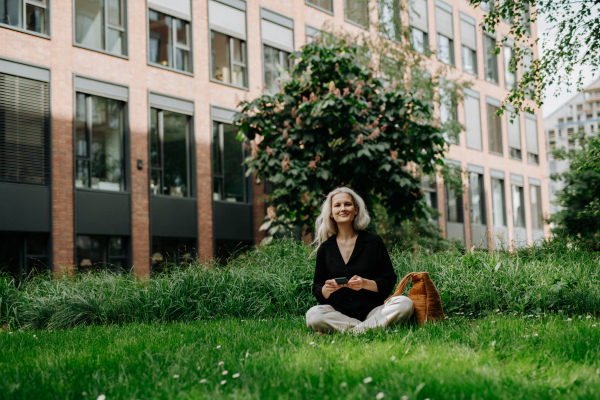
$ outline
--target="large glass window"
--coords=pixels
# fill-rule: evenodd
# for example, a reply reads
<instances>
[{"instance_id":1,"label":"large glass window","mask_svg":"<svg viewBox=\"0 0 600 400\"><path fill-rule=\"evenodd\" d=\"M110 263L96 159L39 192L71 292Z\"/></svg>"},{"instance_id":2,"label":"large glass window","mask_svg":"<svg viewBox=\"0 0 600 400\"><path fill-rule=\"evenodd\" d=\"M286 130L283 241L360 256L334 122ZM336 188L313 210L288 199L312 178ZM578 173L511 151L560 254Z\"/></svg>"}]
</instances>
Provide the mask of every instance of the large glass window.
<instances>
[{"instance_id":1,"label":"large glass window","mask_svg":"<svg viewBox=\"0 0 600 400\"><path fill-rule=\"evenodd\" d=\"M333 0L306 0L306 3L326 11L330 13L333 13Z\"/></svg>"},{"instance_id":2,"label":"large glass window","mask_svg":"<svg viewBox=\"0 0 600 400\"><path fill-rule=\"evenodd\" d=\"M488 126L489 148L489 152L499 155L503 155L503 145L501 123L501 119L495 114L499 109L499 107L495 105L487 103L487 116Z\"/></svg>"},{"instance_id":3,"label":"large glass window","mask_svg":"<svg viewBox=\"0 0 600 400\"><path fill-rule=\"evenodd\" d=\"M539 230L543 230L543 216L541 196L541 187L537 185L530 184L529 188L530 188L531 217L532 219L532 229Z\"/></svg>"},{"instance_id":4,"label":"large glass window","mask_svg":"<svg viewBox=\"0 0 600 400\"><path fill-rule=\"evenodd\" d=\"M267 45L263 45L264 63L264 75L265 91L268 93L277 93L279 90L279 86L276 79L279 77L284 70L290 71L292 68L291 60L289 59L290 53L282 50L277 49Z\"/></svg>"},{"instance_id":5,"label":"large glass window","mask_svg":"<svg viewBox=\"0 0 600 400\"><path fill-rule=\"evenodd\" d=\"M213 144L212 149L213 163L213 200L217 201L240 202L246 202L245 191L245 172L242 164L244 160L244 151L242 145L237 138L237 130L234 125L213 121Z\"/></svg>"},{"instance_id":6,"label":"large glass window","mask_svg":"<svg viewBox=\"0 0 600 400\"><path fill-rule=\"evenodd\" d=\"M504 179L494 178L491 179L492 193L492 206L493 224L498 227L507 225L506 211L505 192L505 186Z\"/></svg>"},{"instance_id":7,"label":"large glass window","mask_svg":"<svg viewBox=\"0 0 600 400\"><path fill-rule=\"evenodd\" d=\"M191 43L190 22L150 9L148 10L149 26L149 62L161 66L187 72L192 72Z\"/></svg>"},{"instance_id":8,"label":"large glass window","mask_svg":"<svg viewBox=\"0 0 600 400\"><path fill-rule=\"evenodd\" d=\"M522 160L521 142L520 129L520 118L517 116L509 112L507 114L508 140L510 157L518 160Z\"/></svg>"},{"instance_id":9,"label":"large glass window","mask_svg":"<svg viewBox=\"0 0 600 400\"><path fill-rule=\"evenodd\" d=\"M49 83L6 74L0 73L0 181L16 183L48 185L50 181L50 118Z\"/></svg>"},{"instance_id":10,"label":"large glass window","mask_svg":"<svg viewBox=\"0 0 600 400\"><path fill-rule=\"evenodd\" d=\"M462 223L464 222L463 205L463 199L462 194L457 195L455 190L451 188L447 185L445 185L446 203L446 217L448 222Z\"/></svg>"},{"instance_id":11,"label":"large glass window","mask_svg":"<svg viewBox=\"0 0 600 400\"><path fill-rule=\"evenodd\" d=\"M48 26L50 6L46 0L0 0L0 24L45 35L49 34Z\"/></svg>"},{"instance_id":12,"label":"large glass window","mask_svg":"<svg viewBox=\"0 0 600 400\"><path fill-rule=\"evenodd\" d=\"M368 0L345 0L345 16L346 20L354 23L362 27L368 27L369 23L369 19Z\"/></svg>"},{"instance_id":13,"label":"large glass window","mask_svg":"<svg viewBox=\"0 0 600 400\"><path fill-rule=\"evenodd\" d=\"M439 95L440 99L440 121L445 138L447 142L456 144L458 142L455 137L451 137L447 127L453 122L458 120L458 106L456 97L452 95L456 86L452 83L440 79Z\"/></svg>"},{"instance_id":14,"label":"large glass window","mask_svg":"<svg viewBox=\"0 0 600 400\"><path fill-rule=\"evenodd\" d=\"M484 60L485 80L493 83L498 84L498 61L497 56L495 52L496 43L496 39L494 37L484 33L483 38L483 42Z\"/></svg>"},{"instance_id":15,"label":"large glass window","mask_svg":"<svg viewBox=\"0 0 600 400\"><path fill-rule=\"evenodd\" d=\"M75 42L79 45L92 49L105 51L112 54L121 55L127 55L126 34L125 2L122 0L75 0Z\"/></svg>"},{"instance_id":16,"label":"large glass window","mask_svg":"<svg viewBox=\"0 0 600 400\"><path fill-rule=\"evenodd\" d=\"M152 237L152 247L151 268L152 274L163 272L169 269L169 267L179 266L182 264L194 261L197 253L196 248L196 239L190 238L178 238Z\"/></svg>"},{"instance_id":17,"label":"large glass window","mask_svg":"<svg viewBox=\"0 0 600 400\"><path fill-rule=\"evenodd\" d=\"M79 272L87 272L105 270L117 273L121 273L128 269L128 246L126 237L114 236L96 236L78 235L76 239L76 246L77 264Z\"/></svg>"},{"instance_id":18,"label":"large glass window","mask_svg":"<svg viewBox=\"0 0 600 400\"><path fill-rule=\"evenodd\" d=\"M477 54L476 35L475 20L467 17L461 14L460 26L461 32L461 47L463 70L474 75L477 75Z\"/></svg>"},{"instance_id":19,"label":"large glass window","mask_svg":"<svg viewBox=\"0 0 600 400\"><path fill-rule=\"evenodd\" d=\"M437 41L437 59L449 65L454 65L454 40L452 6L441 1L436 1L436 7L435 11L436 15Z\"/></svg>"},{"instance_id":20,"label":"large glass window","mask_svg":"<svg viewBox=\"0 0 600 400\"><path fill-rule=\"evenodd\" d=\"M6 273L18 281L24 280L30 275L50 270L48 263L48 235L44 233L3 232L2 232L0 234L0 273Z\"/></svg>"},{"instance_id":21,"label":"large glass window","mask_svg":"<svg viewBox=\"0 0 600 400\"><path fill-rule=\"evenodd\" d=\"M246 42L240 39L234 38L218 32L211 31L211 75L212 79L236 86L245 88L248 86L247 79Z\"/></svg>"},{"instance_id":22,"label":"large glass window","mask_svg":"<svg viewBox=\"0 0 600 400\"><path fill-rule=\"evenodd\" d=\"M416 28L411 28L411 43L415 51L420 53L424 53L428 48L428 34Z\"/></svg>"},{"instance_id":23,"label":"large glass window","mask_svg":"<svg viewBox=\"0 0 600 400\"><path fill-rule=\"evenodd\" d=\"M454 65L454 57L453 40L446 37L438 33L437 38L437 56L438 60L450 65Z\"/></svg>"},{"instance_id":24,"label":"large glass window","mask_svg":"<svg viewBox=\"0 0 600 400\"><path fill-rule=\"evenodd\" d=\"M427 0L414 0L409 2L408 11L409 19L409 23L411 27L411 44L416 51L423 53L429 50L428 31L428 9Z\"/></svg>"},{"instance_id":25,"label":"large glass window","mask_svg":"<svg viewBox=\"0 0 600 400\"><path fill-rule=\"evenodd\" d=\"M481 116L480 101L477 92L472 95L465 93L464 99L465 117L466 139L466 143L467 147L479 150L483 150L482 143Z\"/></svg>"},{"instance_id":26,"label":"large glass window","mask_svg":"<svg viewBox=\"0 0 600 400\"><path fill-rule=\"evenodd\" d=\"M396 41L401 41L402 34L401 27L401 10L402 12L400 1L378 1L379 25L379 33L385 38Z\"/></svg>"},{"instance_id":27,"label":"large glass window","mask_svg":"<svg viewBox=\"0 0 600 400\"><path fill-rule=\"evenodd\" d=\"M526 227L525 218L525 211L524 190L523 186L515 185L513 183L512 188L513 216L514 226L524 228Z\"/></svg>"},{"instance_id":28,"label":"large glass window","mask_svg":"<svg viewBox=\"0 0 600 400\"><path fill-rule=\"evenodd\" d=\"M469 172L469 190L471 202L470 213L472 224L479 224L486 225L485 197L485 193L483 175L475 172Z\"/></svg>"},{"instance_id":29,"label":"large glass window","mask_svg":"<svg viewBox=\"0 0 600 400\"><path fill-rule=\"evenodd\" d=\"M124 144L124 102L107 98L77 92L76 99L75 139L76 173L75 186L79 188L88 188L112 191L123 191L125 184L124 179L125 175Z\"/></svg>"},{"instance_id":30,"label":"large glass window","mask_svg":"<svg viewBox=\"0 0 600 400\"><path fill-rule=\"evenodd\" d=\"M526 134L527 150L527 155L528 163L536 165L539 165L539 153L538 142L537 121L535 115L530 114L526 114L525 123Z\"/></svg>"},{"instance_id":31,"label":"large glass window","mask_svg":"<svg viewBox=\"0 0 600 400\"><path fill-rule=\"evenodd\" d=\"M516 70L513 72L510 71L511 61L514 57L514 50L512 46L505 45L503 48L504 73L505 79L505 86L507 90L511 90L515 88L517 77Z\"/></svg>"},{"instance_id":32,"label":"large glass window","mask_svg":"<svg viewBox=\"0 0 600 400\"><path fill-rule=\"evenodd\" d=\"M150 162L151 176L150 187L152 195L166 195L180 197L191 197L190 167L191 163L190 156L191 152L190 133L190 116L170 111L151 108L150 129Z\"/></svg>"},{"instance_id":33,"label":"large glass window","mask_svg":"<svg viewBox=\"0 0 600 400\"><path fill-rule=\"evenodd\" d=\"M438 205L437 186L436 179L435 175L429 175L422 178L422 182L423 196L426 203L430 208L437 211L438 209ZM437 222L437 218L430 218L430 221Z\"/></svg>"}]
</instances>

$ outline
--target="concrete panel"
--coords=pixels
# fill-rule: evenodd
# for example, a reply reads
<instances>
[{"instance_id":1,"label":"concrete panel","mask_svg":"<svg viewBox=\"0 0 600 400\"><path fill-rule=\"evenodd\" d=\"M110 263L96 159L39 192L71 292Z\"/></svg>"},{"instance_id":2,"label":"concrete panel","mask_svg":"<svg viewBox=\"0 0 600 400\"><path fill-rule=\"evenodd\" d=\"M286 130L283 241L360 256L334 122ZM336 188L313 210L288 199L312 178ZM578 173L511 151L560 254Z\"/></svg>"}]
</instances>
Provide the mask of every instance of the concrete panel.
<instances>
[{"instance_id":1,"label":"concrete panel","mask_svg":"<svg viewBox=\"0 0 600 400\"><path fill-rule=\"evenodd\" d=\"M253 240L253 206L250 204L221 202L213 202L214 219L213 228L215 239Z\"/></svg>"},{"instance_id":2,"label":"concrete panel","mask_svg":"<svg viewBox=\"0 0 600 400\"><path fill-rule=\"evenodd\" d=\"M50 186L44 186L9 183L0 183L0 231L50 232L51 228L51 219Z\"/></svg>"},{"instance_id":3,"label":"concrete panel","mask_svg":"<svg viewBox=\"0 0 600 400\"><path fill-rule=\"evenodd\" d=\"M78 190L75 194L75 222L77 234L98 235L129 236L131 232L131 212L130 195L127 193L109 193L90 191L84 191Z\"/></svg>"},{"instance_id":4,"label":"concrete panel","mask_svg":"<svg viewBox=\"0 0 600 400\"><path fill-rule=\"evenodd\" d=\"M480 249L488 249L489 245L489 235L487 225L476 224L472 224L471 227L472 240L472 244L475 248Z\"/></svg>"},{"instance_id":5,"label":"concrete panel","mask_svg":"<svg viewBox=\"0 0 600 400\"><path fill-rule=\"evenodd\" d=\"M542 230L535 229L532 231L532 235L533 243L536 244L541 244L544 240L544 231Z\"/></svg>"},{"instance_id":6,"label":"concrete panel","mask_svg":"<svg viewBox=\"0 0 600 400\"><path fill-rule=\"evenodd\" d=\"M465 243L465 239L464 224L462 223L447 222L447 238L450 239L457 239L461 241L464 246Z\"/></svg>"},{"instance_id":7,"label":"concrete panel","mask_svg":"<svg viewBox=\"0 0 600 400\"><path fill-rule=\"evenodd\" d=\"M494 250L509 250L509 245L508 230L506 226L493 226L493 234Z\"/></svg>"},{"instance_id":8,"label":"concrete panel","mask_svg":"<svg viewBox=\"0 0 600 400\"><path fill-rule=\"evenodd\" d=\"M514 245L515 249L527 247L527 233L526 228L515 227L514 230Z\"/></svg>"},{"instance_id":9,"label":"concrete panel","mask_svg":"<svg viewBox=\"0 0 600 400\"><path fill-rule=\"evenodd\" d=\"M152 236L169 237L182 237L193 238L197 237L198 232L197 225L197 201L193 198L181 198L164 196L150 197L150 208L151 230Z\"/></svg>"}]
</instances>

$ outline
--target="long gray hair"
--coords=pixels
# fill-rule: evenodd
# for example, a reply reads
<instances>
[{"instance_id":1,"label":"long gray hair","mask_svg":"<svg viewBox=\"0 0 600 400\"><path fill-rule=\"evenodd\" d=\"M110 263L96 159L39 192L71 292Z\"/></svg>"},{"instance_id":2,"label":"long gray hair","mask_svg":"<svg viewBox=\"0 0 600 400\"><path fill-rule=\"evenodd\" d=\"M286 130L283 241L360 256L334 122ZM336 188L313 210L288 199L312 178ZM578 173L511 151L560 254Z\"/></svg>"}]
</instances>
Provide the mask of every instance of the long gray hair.
<instances>
[{"instance_id":1,"label":"long gray hair","mask_svg":"<svg viewBox=\"0 0 600 400\"><path fill-rule=\"evenodd\" d=\"M364 201L356 192L349 188L345 187L339 187L330 192L322 204L320 215L316 218L314 239L313 243L316 249L330 237L338 232L337 223L331 218L332 212L332 198L337 194L342 193L346 193L350 195L353 201L354 205L358 212L353 221L353 229L356 231L364 230L368 225L371 219L365 205Z\"/></svg>"}]
</instances>

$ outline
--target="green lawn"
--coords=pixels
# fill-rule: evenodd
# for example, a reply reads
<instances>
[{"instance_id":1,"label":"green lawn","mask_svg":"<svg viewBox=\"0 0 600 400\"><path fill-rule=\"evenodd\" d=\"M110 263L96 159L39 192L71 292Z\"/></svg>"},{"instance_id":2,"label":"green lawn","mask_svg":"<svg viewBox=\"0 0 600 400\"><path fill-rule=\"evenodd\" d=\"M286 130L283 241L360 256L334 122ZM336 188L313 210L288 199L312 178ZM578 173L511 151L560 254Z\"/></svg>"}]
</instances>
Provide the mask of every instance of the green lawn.
<instances>
[{"instance_id":1,"label":"green lawn","mask_svg":"<svg viewBox=\"0 0 600 400\"><path fill-rule=\"evenodd\" d=\"M84 326L60 331L0 331L0 399L96 399L102 393L109 399L214 399L377 399L463 399L600 399L600 323L596 317L554 315L538 317L493 315L478 319L454 316L445 323L423 327L403 326L385 331L377 330L358 336L337 334L320 337L308 331L302 318L251 320L226 319L166 324L129 324L121 326Z\"/></svg>"}]
</instances>

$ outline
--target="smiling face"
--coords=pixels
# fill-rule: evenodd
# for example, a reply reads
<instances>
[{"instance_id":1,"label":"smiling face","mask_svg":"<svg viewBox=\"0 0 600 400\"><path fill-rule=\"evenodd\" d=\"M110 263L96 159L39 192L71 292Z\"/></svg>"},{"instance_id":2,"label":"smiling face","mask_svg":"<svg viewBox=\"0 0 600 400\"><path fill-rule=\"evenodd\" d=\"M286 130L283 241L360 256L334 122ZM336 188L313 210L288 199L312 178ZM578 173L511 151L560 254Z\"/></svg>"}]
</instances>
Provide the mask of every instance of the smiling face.
<instances>
[{"instance_id":1,"label":"smiling face","mask_svg":"<svg viewBox=\"0 0 600 400\"><path fill-rule=\"evenodd\" d=\"M331 216L337 224L352 223L359 210L355 206L351 195L347 193L337 193L332 198L332 212Z\"/></svg>"}]
</instances>

